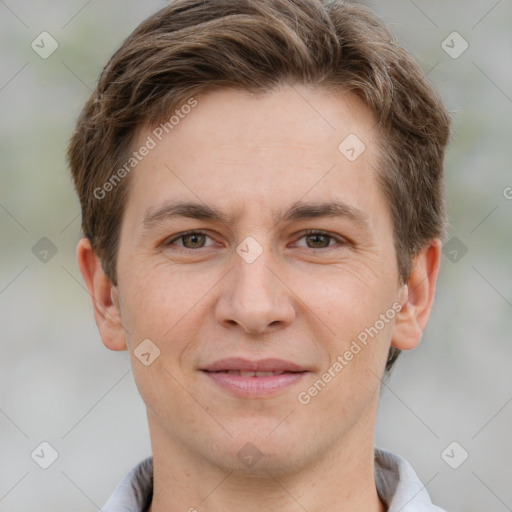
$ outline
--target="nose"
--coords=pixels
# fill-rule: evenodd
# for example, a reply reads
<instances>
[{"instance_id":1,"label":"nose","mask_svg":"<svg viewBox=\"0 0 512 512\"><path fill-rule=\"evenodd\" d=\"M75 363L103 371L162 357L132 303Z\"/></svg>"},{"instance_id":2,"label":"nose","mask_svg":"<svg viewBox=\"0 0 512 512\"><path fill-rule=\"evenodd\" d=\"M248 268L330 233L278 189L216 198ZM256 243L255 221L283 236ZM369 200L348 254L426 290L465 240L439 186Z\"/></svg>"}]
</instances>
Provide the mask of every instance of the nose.
<instances>
[{"instance_id":1,"label":"nose","mask_svg":"<svg viewBox=\"0 0 512 512\"><path fill-rule=\"evenodd\" d=\"M222 292L216 306L216 320L225 327L233 328L235 326L242 328L246 333L261 334L287 326L294 320L296 312L293 301L294 294L287 286L286 279L267 250L264 250L262 254L254 261L250 263L246 261L237 254L233 255L234 267L227 275L222 284Z\"/></svg>"}]
</instances>

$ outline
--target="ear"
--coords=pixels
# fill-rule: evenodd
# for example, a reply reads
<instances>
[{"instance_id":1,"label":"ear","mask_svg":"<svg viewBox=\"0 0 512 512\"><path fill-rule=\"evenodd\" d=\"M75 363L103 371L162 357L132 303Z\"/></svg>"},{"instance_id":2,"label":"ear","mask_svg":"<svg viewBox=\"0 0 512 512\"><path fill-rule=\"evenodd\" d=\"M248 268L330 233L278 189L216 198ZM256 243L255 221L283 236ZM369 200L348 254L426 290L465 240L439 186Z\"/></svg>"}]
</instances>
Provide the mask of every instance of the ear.
<instances>
[{"instance_id":1,"label":"ear","mask_svg":"<svg viewBox=\"0 0 512 512\"><path fill-rule=\"evenodd\" d=\"M103 342L106 347L112 350L126 350L125 334L121 319L117 289L104 272L99 257L94 253L89 239L84 238L79 241L77 248L77 259L80 270L92 300L95 319Z\"/></svg>"},{"instance_id":2,"label":"ear","mask_svg":"<svg viewBox=\"0 0 512 512\"><path fill-rule=\"evenodd\" d=\"M441 258L441 240L435 239L413 259L412 269L407 284L403 286L401 301L403 305L401 311L395 316L395 324L391 344L395 348L402 350L410 350L416 348L420 342L424 330L427 324L433 305L437 279L439 271Z\"/></svg>"}]
</instances>

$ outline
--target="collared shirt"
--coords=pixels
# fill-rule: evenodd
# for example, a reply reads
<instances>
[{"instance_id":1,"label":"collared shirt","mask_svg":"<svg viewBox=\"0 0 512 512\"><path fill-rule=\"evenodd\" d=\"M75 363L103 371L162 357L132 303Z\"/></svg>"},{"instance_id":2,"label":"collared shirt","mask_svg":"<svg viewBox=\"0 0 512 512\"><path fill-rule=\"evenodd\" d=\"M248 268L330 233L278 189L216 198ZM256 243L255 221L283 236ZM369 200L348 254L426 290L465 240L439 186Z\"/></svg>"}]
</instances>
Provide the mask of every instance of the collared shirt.
<instances>
[{"instance_id":1,"label":"collared shirt","mask_svg":"<svg viewBox=\"0 0 512 512\"><path fill-rule=\"evenodd\" d=\"M411 466L406 460L399 456L380 449L375 449L375 479L377 491L381 499L388 508L388 512L445 512L431 503L430 497ZM153 460L150 456L132 469L124 478L108 501L102 509L103 512L147 512L152 500L153 488Z\"/></svg>"}]
</instances>

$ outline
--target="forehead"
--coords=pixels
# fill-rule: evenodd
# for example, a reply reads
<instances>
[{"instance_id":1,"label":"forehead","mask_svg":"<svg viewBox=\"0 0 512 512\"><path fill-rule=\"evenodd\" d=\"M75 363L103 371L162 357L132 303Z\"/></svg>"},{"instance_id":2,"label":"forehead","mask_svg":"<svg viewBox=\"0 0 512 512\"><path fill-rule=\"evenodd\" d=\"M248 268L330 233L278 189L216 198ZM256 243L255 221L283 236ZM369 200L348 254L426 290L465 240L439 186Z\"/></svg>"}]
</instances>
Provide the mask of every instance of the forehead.
<instances>
[{"instance_id":1,"label":"forehead","mask_svg":"<svg viewBox=\"0 0 512 512\"><path fill-rule=\"evenodd\" d=\"M328 89L313 89L307 86L297 84L279 88L263 94L255 94L248 91L223 89L203 92L194 98L197 107L188 110L186 102L175 107L175 113L182 112L181 116L169 115L175 125L170 127L164 123L160 125L165 131L164 136L174 134L174 138L187 139L189 144L199 148L213 146L217 148L247 147L267 149L278 147L284 148L305 146L323 151L328 145L337 150L340 142L350 133L367 139L371 150L376 122L373 115L357 94L340 89L336 91ZM159 131L158 125L152 132ZM143 130L142 135L149 131Z\"/></svg>"},{"instance_id":2,"label":"forehead","mask_svg":"<svg viewBox=\"0 0 512 512\"><path fill-rule=\"evenodd\" d=\"M350 205L375 192L375 171L378 161L378 133L374 116L354 93L313 90L305 86L295 85L257 96L243 91L220 90L203 93L194 98L197 103L193 109L183 109L187 114L173 120L173 124L141 129L134 144L135 151L150 139L152 148L132 173L129 197L130 208L135 208L139 217L147 217L148 207L167 202L186 199L205 203L239 218L245 212L267 213L274 220L284 205L311 201L340 200Z\"/></svg>"}]
</instances>

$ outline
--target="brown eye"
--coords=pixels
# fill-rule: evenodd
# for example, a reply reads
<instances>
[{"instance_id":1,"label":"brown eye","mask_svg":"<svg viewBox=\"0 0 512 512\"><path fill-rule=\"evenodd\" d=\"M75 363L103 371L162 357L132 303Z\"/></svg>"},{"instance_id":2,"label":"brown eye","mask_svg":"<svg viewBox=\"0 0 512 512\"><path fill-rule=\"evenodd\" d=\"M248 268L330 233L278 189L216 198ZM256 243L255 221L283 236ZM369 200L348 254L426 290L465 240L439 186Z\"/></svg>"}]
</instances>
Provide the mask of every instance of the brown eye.
<instances>
[{"instance_id":1,"label":"brown eye","mask_svg":"<svg viewBox=\"0 0 512 512\"><path fill-rule=\"evenodd\" d=\"M163 244L168 247L177 246L177 248L183 248L192 250L201 248L208 247L213 244L207 244L207 239L211 239L207 234L199 231L193 231L189 232L185 232L171 239Z\"/></svg>"},{"instance_id":2,"label":"brown eye","mask_svg":"<svg viewBox=\"0 0 512 512\"><path fill-rule=\"evenodd\" d=\"M203 247L205 242L205 235L198 233L193 233L180 237L183 242L183 246L190 249L199 248Z\"/></svg>"},{"instance_id":3,"label":"brown eye","mask_svg":"<svg viewBox=\"0 0 512 512\"><path fill-rule=\"evenodd\" d=\"M329 246L330 244L331 237L327 235L319 234L314 234L310 235L307 235L306 238L311 243L307 247L314 248L324 248Z\"/></svg>"},{"instance_id":4,"label":"brown eye","mask_svg":"<svg viewBox=\"0 0 512 512\"><path fill-rule=\"evenodd\" d=\"M336 245L341 246L346 245L346 241L332 235L328 233L316 231L309 231L304 234L299 239L297 243L299 247L311 249L324 249L336 246ZM302 242L304 239L305 243Z\"/></svg>"}]
</instances>

